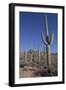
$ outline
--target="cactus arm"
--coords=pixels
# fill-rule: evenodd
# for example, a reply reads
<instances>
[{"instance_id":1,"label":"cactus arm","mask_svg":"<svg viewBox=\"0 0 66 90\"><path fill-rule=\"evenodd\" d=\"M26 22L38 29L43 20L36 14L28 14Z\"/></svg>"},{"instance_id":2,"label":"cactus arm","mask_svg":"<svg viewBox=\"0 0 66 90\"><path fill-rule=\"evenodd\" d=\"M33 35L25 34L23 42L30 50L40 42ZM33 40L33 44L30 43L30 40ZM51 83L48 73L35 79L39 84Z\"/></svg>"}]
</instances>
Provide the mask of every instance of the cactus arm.
<instances>
[{"instance_id":1,"label":"cactus arm","mask_svg":"<svg viewBox=\"0 0 66 90\"><path fill-rule=\"evenodd\" d=\"M45 45L47 45L47 42L45 41L43 31L42 34L42 40Z\"/></svg>"},{"instance_id":2,"label":"cactus arm","mask_svg":"<svg viewBox=\"0 0 66 90\"><path fill-rule=\"evenodd\" d=\"M47 16L45 16L46 18L45 26L46 32L46 36L48 36L48 27Z\"/></svg>"},{"instance_id":3,"label":"cactus arm","mask_svg":"<svg viewBox=\"0 0 66 90\"><path fill-rule=\"evenodd\" d=\"M55 33L51 32L50 40L50 44L52 44L54 36L54 34Z\"/></svg>"}]
</instances>

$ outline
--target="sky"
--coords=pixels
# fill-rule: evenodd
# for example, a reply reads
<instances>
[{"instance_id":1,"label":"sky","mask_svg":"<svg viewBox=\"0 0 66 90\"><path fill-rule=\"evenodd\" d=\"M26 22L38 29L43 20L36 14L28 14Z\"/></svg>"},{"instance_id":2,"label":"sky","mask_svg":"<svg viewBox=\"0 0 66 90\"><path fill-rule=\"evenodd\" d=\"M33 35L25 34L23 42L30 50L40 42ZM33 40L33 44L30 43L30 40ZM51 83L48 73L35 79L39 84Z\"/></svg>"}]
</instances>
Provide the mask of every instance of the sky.
<instances>
[{"instance_id":1,"label":"sky","mask_svg":"<svg viewBox=\"0 0 66 90\"><path fill-rule=\"evenodd\" d=\"M20 12L19 15L19 34L20 32L19 39L19 43L20 51L27 51L31 49L36 50L40 49L42 52L44 50L44 46L45 46L42 41L42 32L44 32L44 39L46 37L45 30L45 15L47 15L48 25L48 29L49 37L50 39L50 35L52 31L54 33L54 37L51 47L51 51L52 53L56 53L58 49L58 25L57 27L58 21L57 22L58 18L57 14L53 13L55 14L51 13L43 13L29 12Z\"/></svg>"}]
</instances>

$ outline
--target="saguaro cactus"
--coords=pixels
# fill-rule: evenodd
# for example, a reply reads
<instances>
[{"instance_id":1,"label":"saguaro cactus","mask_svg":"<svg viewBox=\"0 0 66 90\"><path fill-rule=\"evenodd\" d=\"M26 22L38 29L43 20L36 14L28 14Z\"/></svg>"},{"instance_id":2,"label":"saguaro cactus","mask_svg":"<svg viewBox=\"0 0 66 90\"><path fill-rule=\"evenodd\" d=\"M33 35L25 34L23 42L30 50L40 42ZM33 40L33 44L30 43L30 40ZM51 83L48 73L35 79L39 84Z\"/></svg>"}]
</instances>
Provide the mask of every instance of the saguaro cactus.
<instances>
[{"instance_id":1,"label":"saguaro cactus","mask_svg":"<svg viewBox=\"0 0 66 90\"><path fill-rule=\"evenodd\" d=\"M40 65L40 50L38 48L38 59Z\"/></svg>"},{"instance_id":2,"label":"saguaro cactus","mask_svg":"<svg viewBox=\"0 0 66 90\"><path fill-rule=\"evenodd\" d=\"M24 50L24 62L26 62L26 52Z\"/></svg>"},{"instance_id":3,"label":"saguaro cactus","mask_svg":"<svg viewBox=\"0 0 66 90\"><path fill-rule=\"evenodd\" d=\"M30 54L31 64L32 62L32 50L30 48Z\"/></svg>"},{"instance_id":4,"label":"saguaro cactus","mask_svg":"<svg viewBox=\"0 0 66 90\"><path fill-rule=\"evenodd\" d=\"M42 31L42 40L44 44L45 46L46 44L46 55L47 63L48 71L51 71L51 56L50 47L52 43L54 34L53 33L52 31L50 36L49 38L48 31L48 27L47 16L45 16L46 18L45 26L46 38L44 38L44 33Z\"/></svg>"}]
</instances>

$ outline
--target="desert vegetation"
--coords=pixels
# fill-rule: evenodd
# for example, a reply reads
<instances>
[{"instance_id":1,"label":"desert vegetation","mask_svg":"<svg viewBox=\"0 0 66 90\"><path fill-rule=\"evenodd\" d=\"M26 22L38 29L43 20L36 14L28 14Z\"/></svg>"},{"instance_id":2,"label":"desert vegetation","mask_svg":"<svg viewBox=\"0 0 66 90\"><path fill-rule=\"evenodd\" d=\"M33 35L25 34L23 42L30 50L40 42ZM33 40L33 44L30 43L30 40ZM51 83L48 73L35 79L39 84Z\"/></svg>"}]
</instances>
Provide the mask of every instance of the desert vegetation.
<instances>
[{"instance_id":1,"label":"desert vegetation","mask_svg":"<svg viewBox=\"0 0 66 90\"><path fill-rule=\"evenodd\" d=\"M40 47L38 50L35 50L31 49L27 51L22 51L18 53L20 53L20 57L19 66L20 64L19 76L20 78L24 78L25 76L25 78L30 77L42 77L53 76L57 76L58 74L58 70L57 72L58 66L58 56L57 55L59 54L55 53L52 53L51 50L51 46L53 42L54 33L52 31L49 37L48 32L48 27L47 16L46 16L45 31L45 35L44 37L44 33L43 31L41 35L42 39L43 45L45 49L45 51L41 50L40 51Z\"/></svg>"},{"instance_id":2,"label":"desert vegetation","mask_svg":"<svg viewBox=\"0 0 66 90\"><path fill-rule=\"evenodd\" d=\"M57 76L57 72L58 74L57 69L58 65L57 67L58 64L57 59L57 53L53 54L51 54L51 71L48 71L47 63L46 58L46 52L45 54L42 50L40 53L40 57L39 54L39 51L32 51L32 53L30 53L31 50L30 50L27 52L20 52L20 61L19 62L20 68L19 72L20 76L19 74L20 78L29 77L38 77L51 76ZM40 58L40 61L39 59Z\"/></svg>"}]
</instances>

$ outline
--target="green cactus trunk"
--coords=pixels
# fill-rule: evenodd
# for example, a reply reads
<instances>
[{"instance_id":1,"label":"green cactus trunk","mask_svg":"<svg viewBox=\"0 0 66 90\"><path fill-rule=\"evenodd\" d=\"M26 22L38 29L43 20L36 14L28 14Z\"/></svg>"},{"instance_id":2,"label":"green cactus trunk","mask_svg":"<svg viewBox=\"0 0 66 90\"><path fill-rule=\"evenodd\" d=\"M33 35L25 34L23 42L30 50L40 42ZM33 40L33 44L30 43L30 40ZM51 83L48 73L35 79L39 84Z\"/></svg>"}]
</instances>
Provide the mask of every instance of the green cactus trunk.
<instances>
[{"instance_id":1,"label":"green cactus trunk","mask_svg":"<svg viewBox=\"0 0 66 90\"><path fill-rule=\"evenodd\" d=\"M47 64L48 70L51 71L51 54L50 49L50 45L47 45L46 48L46 52Z\"/></svg>"}]
</instances>

